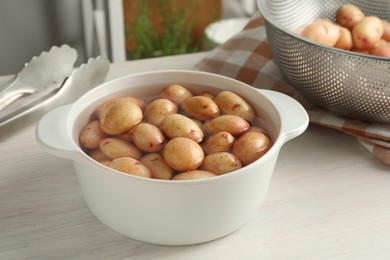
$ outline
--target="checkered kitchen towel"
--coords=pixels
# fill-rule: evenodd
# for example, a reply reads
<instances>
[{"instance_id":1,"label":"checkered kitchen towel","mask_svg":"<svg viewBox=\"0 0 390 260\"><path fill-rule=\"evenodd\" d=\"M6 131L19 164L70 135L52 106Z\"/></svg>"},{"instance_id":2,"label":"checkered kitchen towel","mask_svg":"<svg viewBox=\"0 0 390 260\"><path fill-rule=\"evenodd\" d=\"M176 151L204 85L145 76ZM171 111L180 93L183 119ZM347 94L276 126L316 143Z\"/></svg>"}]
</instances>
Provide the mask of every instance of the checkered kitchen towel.
<instances>
[{"instance_id":1,"label":"checkered kitchen towel","mask_svg":"<svg viewBox=\"0 0 390 260\"><path fill-rule=\"evenodd\" d=\"M270 89L284 93L298 100L305 108L308 112L311 124L318 125L338 130L356 137L359 142L381 162L390 166L390 124L369 123L351 119L336 115L315 105L303 97L289 85L285 81L281 73L272 60L272 55L268 46L264 23L264 19L258 14L251 19L243 31L208 53L196 66L197 69L227 76L237 79L257 88Z\"/></svg>"}]
</instances>

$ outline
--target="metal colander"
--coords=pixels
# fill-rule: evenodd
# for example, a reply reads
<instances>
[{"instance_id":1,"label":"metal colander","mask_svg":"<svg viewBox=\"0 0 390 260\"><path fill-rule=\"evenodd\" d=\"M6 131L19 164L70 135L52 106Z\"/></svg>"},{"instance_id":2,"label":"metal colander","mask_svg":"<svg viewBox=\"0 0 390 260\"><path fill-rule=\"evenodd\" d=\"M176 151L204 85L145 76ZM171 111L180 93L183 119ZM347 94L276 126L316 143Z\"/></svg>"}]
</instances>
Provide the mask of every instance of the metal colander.
<instances>
[{"instance_id":1,"label":"metal colander","mask_svg":"<svg viewBox=\"0 0 390 260\"><path fill-rule=\"evenodd\" d=\"M335 22L335 12L341 4L350 3L359 7L365 15L372 15L390 21L390 0L375 0L371 1L361 0L350 1L298 0L257 0L258 7L266 22L267 36L274 60L289 83L304 96L316 104L329 110L342 115L363 120L386 123L390 123L390 59L372 56L338 49L315 43L295 33L301 27L318 18L327 18Z\"/></svg>"}]
</instances>

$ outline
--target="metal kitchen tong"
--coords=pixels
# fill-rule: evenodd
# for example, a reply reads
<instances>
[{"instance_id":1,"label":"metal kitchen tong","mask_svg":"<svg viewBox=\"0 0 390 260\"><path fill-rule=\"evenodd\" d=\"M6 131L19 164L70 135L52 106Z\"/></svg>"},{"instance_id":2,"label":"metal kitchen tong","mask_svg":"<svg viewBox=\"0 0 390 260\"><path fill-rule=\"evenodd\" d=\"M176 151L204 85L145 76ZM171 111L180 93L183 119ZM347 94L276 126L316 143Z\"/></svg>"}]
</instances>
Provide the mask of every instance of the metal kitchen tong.
<instances>
[{"instance_id":1,"label":"metal kitchen tong","mask_svg":"<svg viewBox=\"0 0 390 260\"><path fill-rule=\"evenodd\" d=\"M45 113L57 106L73 102L79 97L93 87L105 81L109 68L109 61L102 57L90 58L87 63L83 64L78 68L74 68L74 63L77 57L77 51L67 45L63 45L60 47L53 46L48 52L44 52L39 56L34 58L16 75L9 81L0 87L0 139L11 132L20 128L28 123L35 121Z\"/></svg>"},{"instance_id":2,"label":"metal kitchen tong","mask_svg":"<svg viewBox=\"0 0 390 260\"><path fill-rule=\"evenodd\" d=\"M0 109L5 107L17 99L26 94L30 94L45 90L48 87L53 84L61 84L64 79L70 74L73 69L77 56L77 51L67 45L63 45L60 47L54 46L47 52L43 52L38 56L33 57L29 63L26 63L22 70L2 86L0 86Z\"/></svg>"}]
</instances>

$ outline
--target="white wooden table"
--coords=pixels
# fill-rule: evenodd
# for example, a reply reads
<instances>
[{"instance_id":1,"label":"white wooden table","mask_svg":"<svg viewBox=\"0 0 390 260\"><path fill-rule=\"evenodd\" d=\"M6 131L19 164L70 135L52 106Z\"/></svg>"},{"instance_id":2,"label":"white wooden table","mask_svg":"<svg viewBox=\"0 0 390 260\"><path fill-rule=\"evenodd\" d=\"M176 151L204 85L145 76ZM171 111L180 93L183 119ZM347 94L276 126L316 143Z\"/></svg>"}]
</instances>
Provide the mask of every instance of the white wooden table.
<instances>
[{"instance_id":1,"label":"white wooden table","mask_svg":"<svg viewBox=\"0 0 390 260\"><path fill-rule=\"evenodd\" d=\"M170 259L244 259L279 259L390 259L390 169L376 161L353 137L331 130L310 125L303 135L285 144L280 153L268 195L258 213L242 228L232 234L214 241L192 246L170 247L147 244L129 239L111 230L96 219L86 207L71 163L46 153L37 146L34 136L34 125L22 129L0 143L0 259ZM201 53L188 55L112 64L108 79L140 71L177 68L189 69L205 55ZM2 76L0 83L10 77Z\"/></svg>"}]
</instances>

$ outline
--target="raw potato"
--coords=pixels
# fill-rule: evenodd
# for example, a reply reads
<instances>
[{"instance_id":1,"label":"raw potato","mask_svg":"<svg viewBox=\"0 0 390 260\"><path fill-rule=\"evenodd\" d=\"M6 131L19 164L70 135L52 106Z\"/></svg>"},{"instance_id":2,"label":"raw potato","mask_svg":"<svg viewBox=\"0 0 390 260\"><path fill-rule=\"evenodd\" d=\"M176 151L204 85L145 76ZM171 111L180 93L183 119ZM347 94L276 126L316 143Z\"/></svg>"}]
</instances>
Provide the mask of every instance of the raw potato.
<instances>
[{"instance_id":1,"label":"raw potato","mask_svg":"<svg viewBox=\"0 0 390 260\"><path fill-rule=\"evenodd\" d=\"M183 137L177 137L170 140L165 146L163 150L162 155L164 159L168 166L178 171L189 171L197 169L202 163L204 159L204 152L200 145L196 142L191 139Z\"/></svg>"},{"instance_id":2,"label":"raw potato","mask_svg":"<svg viewBox=\"0 0 390 260\"><path fill-rule=\"evenodd\" d=\"M373 48L370 52L371 55L374 55L384 57L390 58L390 45L386 44L388 45L380 45Z\"/></svg>"},{"instance_id":3,"label":"raw potato","mask_svg":"<svg viewBox=\"0 0 390 260\"><path fill-rule=\"evenodd\" d=\"M338 40L340 35L340 31L339 26L331 22L330 20L326 19L318 19L304 27L301 32L301 35L315 42L329 46L333 47L336 43Z\"/></svg>"},{"instance_id":4,"label":"raw potato","mask_svg":"<svg viewBox=\"0 0 390 260\"><path fill-rule=\"evenodd\" d=\"M214 95L212 93L205 91L203 91L198 95L202 96L207 97L213 100L214 99Z\"/></svg>"},{"instance_id":5,"label":"raw potato","mask_svg":"<svg viewBox=\"0 0 390 260\"><path fill-rule=\"evenodd\" d=\"M178 174L173 177L173 180L188 180L201 179L213 177L218 175L211 172L210 172L203 170L192 170L194 171L189 171L183 172Z\"/></svg>"},{"instance_id":6,"label":"raw potato","mask_svg":"<svg viewBox=\"0 0 390 260\"><path fill-rule=\"evenodd\" d=\"M199 128L202 132L204 137L205 137L207 133L204 131L203 127L203 123L204 121L193 118L190 118L193 122L197 124Z\"/></svg>"},{"instance_id":7,"label":"raw potato","mask_svg":"<svg viewBox=\"0 0 390 260\"><path fill-rule=\"evenodd\" d=\"M161 155L162 154L156 153L151 153L144 156L140 159L140 162L151 170L152 178L166 180L171 180L174 174L174 170L167 165Z\"/></svg>"},{"instance_id":8,"label":"raw potato","mask_svg":"<svg viewBox=\"0 0 390 260\"><path fill-rule=\"evenodd\" d=\"M206 154L209 154L217 152L226 152L230 150L233 144L235 139L233 135L232 136L229 132L223 131L222 131L208 137L204 143L203 143L202 147Z\"/></svg>"},{"instance_id":9,"label":"raw potato","mask_svg":"<svg viewBox=\"0 0 390 260\"><path fill-rule=\"evenodd\" d=\"M354 27L354 25L365 17L364 13L356 6L351 4L345 4L340 6L336 12L336 19L339 25L340 25L350 30Z\"/></svg>"},{"instance_id":10,"label":"raw potato","mask_svg":"<svg viewBox=\"0 0 390 260\"><path fill-rule=\"evenodd\" d=\"M146 122L150 123L156 126L160 125L162 120L168 115L177 113L178 111L178 106L174 103L168 99L162 98L157 98L148 103L145 108L145 112Z\"/></svg>"},{"instance_id":11,"label":"raw potato","mask_svg":"<svg viewBox=\"0 0 390 260\"><path fill-rule=\"evenodd\" d=\"M166 141L166 139L162 132L161 132L159 128L154 125L147 123L140 123L133 128L131 132L132 134L132 140L135 145L140 149L143 151L148 152L156 152L160 150L162 148Z\"/></svg>"},{"instance_id":12,"label":"raw potato","mask_svg":"<svg viewBox=\"0 0 390 260\"><path fill-rule=\"evenodd\" d=\"M334 47L337 48L345 50L349 50L353 47L353 43L351 31L348 29L344 27L340 26L340 36Z\"/></svg>"},{"instance_id":13,"label":"raw potato","mask_svg":"<svg viewBox=\"0 0 390 260\"><path fill-rule=\"evenodd\" d=\"M233 154L238 157L243 165L247 165L255 161L261 157L270 149L272 144L270 139L264 134L259 132L248 132L238 138L233 145Z\"/></svg>"},{"instance_id":14,"label":"raw potato","mask_svg":"<svg viewBox=\"0 0 390 260\"><path fill-rule=\"evenodd\" d=\"M108 157L108 158L113 159L120 157L131 157L137 160L141 158L142 154L142 152L134 145L125 141L115 138L104 138L100 143L99 147L103 154Z\"/></svg>"},{"instance_id":15,"label":"raw potato","mask_svg":"<svg viewBox=\"0 0 390 260\"><path fill-rule=\"evenodd\" d=\"M389 43L383 39L381 39L375 44L374 48L382 45L389 45Z\"/></svg>"},{"instance_id":16,"label":"raw potato","mask_svg":"<svg viewBox=\"0 0 390 260\"><path fill-rule=\"evenodd\" d=\"M220 112L220 109L216 103L211 99L207 97L203 96L193 96L186 99L181 103L181 107L183 110L185 112L190 116L197 119L201 120L205 120L219 116Z\"/></svg>"},{"instance_id":17,"label":"raw potato","mask_svg":"<svg viewBox=\"0 0 390 260\"><path fill-rule=\"evenodd\" d=\"M263 127L257 126L251 126L251 127L248 132L260 132L266 135L268 135L268 133Z\"/></svg>"},{"instance_id":18,"label":"raw potato","mask_svg":"<svg viewBox=\"0 0 390 260\"><path fill-rule=\"evenodd\" d=\"M97 148L98 149L91 150L88 154L91 158L99 162L103 161L107 161L111 159L105 155L101 150Z\"/></svg>"},{"instance_id":19,"label":"raw potato","mask_svg":"<svg viewBox=\"0 0 390 260\"><path fill-rule=\"evenodd\" d=\"M141 164L141 162L133 158L129 157L122 157L114 159L108 163L108 167L109 167L122 172L125 173L141 177L150 178L151 178L152 175L150 169L145 166Z\"/></svg>"},{"instance_id":20,"label":"raw potato","mask_svg":"<svg viewBox=\"0 0 390 260\"><path fill-rule=\"evenodd\" d=\"M375 45L381 38L383 34L384 30L382 21L377 17L371 16L367 16L361 20L353 27L352 32L353 41L354 45L357 49L364 50L368 50L372 49Z\"/></svg>"},{"instance_id":21,"label":"raw potato","mask_svg":"<svg viewBox=\"0 0 390 260\"><path fill-rule=\"evenodd\" d=\"M101 105L97 108L95 112L98 117L99 117L108 110L108 108L112 106L115 103L119 101L119 102L126 101L132 102L139 106L142 110L145 105L145 103L142 99L134 97L128 96L122 96L124 97L119 97L107 100Z\"/></svg>"},{"instance_id":22,"label":"raw potato","mask_svg":"<svg viewBox=\"0 0 390 260\"><path fill-rule=\"evenodd\" d=\"M230 153L226 152L218 152L207 155L205 158L200 168L200 169L212 172L218 175L224 174L242 168L242 165L239 159L234 155Z\"/></svg>"},{"instance_id":23,"label":"raw potato","mask_svg":"<svg viewBox=\"0 0 390 260\"><path fill-rule=\"evenodd\" d=\"M128 131L134 126L140 122L141 122L143 118L143 114L141 108L133 102L123 99L124 100L119 100L111 105L108 109L101 113L99 118L100 122L100 126L103 131L108 134L114 135L121 134Z\"/></svg>"},{"instance_id":24,"label":"raw potato","mask_svg":"<svg viewBox=\"0 0 390 260\"><path fill-rule=\"evenodd\" d=\"M87 124L87 125L82 131L79 138L81 145L82 145L86 148L91 149L95 149L99 147L99 144L101 140L107 137L107 133L106 135L101 129L99 120L95 120L91 122Z\"/></svg>"},{"instance_id":25,"label":"raw potato","mask_svg":"<svg viewBox=\"0 0 390 260\"><path fill-rule=\"evenodd\" d=\"M175 103L180 105L186 98L193 96L193 93L189 90L181 85L177 84L173 84L163 88L160 93L160 97L168 99Z\"/></svg>"},{"instance_id":26,"label":"raw potato","mask_svg":"<svg viewBox=\"0 0 390 260\"><path fill-rule=\"evenodd\" d=\"M384 31L382 37L382 39L386 41L386 42L390 42L390 22L383 20L382 19Z\"/></svg>"},{"instance_id":27,"label":"raw potato","mask_svg":"<svg viewBox=\"0 0 390 260\"><path fill-rule=\"evenodd\" d=\"M216 96L214 100L216 104L220 107L221 111L225 114L236 115L241 117L250 122L255 118L255 112L251 105L238 95L230 91L220 91Z\"/></svg>"},{"instance_id":28,"label":"raw potato","mask_svg":"<svg viewBox=\"0 0 390 260\"><path fill-rule=\"evenodd\" d=\"M222 131L226 131L233 135L234 136L238 136L244 133L250 129L250 125L246 120L239 116L233 115L221 115L221 116L208 120L203 124L204 128L208 133L215 134Z\"/></svg>"},{"instance_id":29,"label":"raw potato","mask_svg":"<svg viewBox=\"0 0 390 260\"><path fill-rule=\"evenodd\" d=\"M365 16L363 12L357 6L350 4L343 4L336 10L336 18L339 28L339 35L337 40L333 46L332 42L334 39L334 27L329 24L330 21L326 19L318 19L302 28L298 30L299 34L312 40L336 48L346 50L350 50L354 52L371 55L384 57L388 58L388 47L379 47L380 45L388 46L390 39L390 22L387 21L375 16ZM324 24L328 22L328 26Z\"/></svg>"},{"instance_id":30,"label":"raw potato","mask_svg":"<svg viewBox=\"0 0 390 260\"><path fill-rule=\"evenodd\" d=\"M112 160L101 160L103 161L99 161L102 165L109 166L109 165L111 161Z\"/></svg>"},{"instance_id":31,"label":"raw potato","mask_svg":"<svg viewBox=\"0 0 390 260\"><path fill-rule=\"evenodd\" d=\"M114 135L114 137L128 142L132 142L132 133L131 135L132 129L130 129L130 130L122 134Z\"/></svg>"},{"instance_id":32,"label":"raw potato","mask_svg":"<svg viewBox=\"0 0 390 260\"><path fill-rule=\"evenodd\" d=\"M196 142L200 142L203 140L204 136L202 129L194 121L187 117L180 114L173 114L165 117L161 123L160 130L170 139L177 137L186 137L191 139Z\"/></svg>"},{"instance_id":33,"label":"raw potato","mask_svg":"<svg viewBox=\"0 0 390 260\"><path fill-rule=\"evenodd\" d=\"M264 128L260 127L261 123L252 106L239 96L229 91L222 91L218 93L203 91L195 95L189 89L177 84L172 84L160 91L160 96L152 100L147 96L148 104L142 99L130 96L118 97L103 102L95 111L98 120L93 119L85 127L79 137L80 145L92 159L106 166L125 173L150 178L165 180L187 180L207 178L234 171L245 165L239 157L241 151L244 159L253 158L255 148L259 146L257 140L251 139L246 144L250 150L245 152L246 148L235 144L250 132L270 138Z\"/></svg>"}]
</instances>

